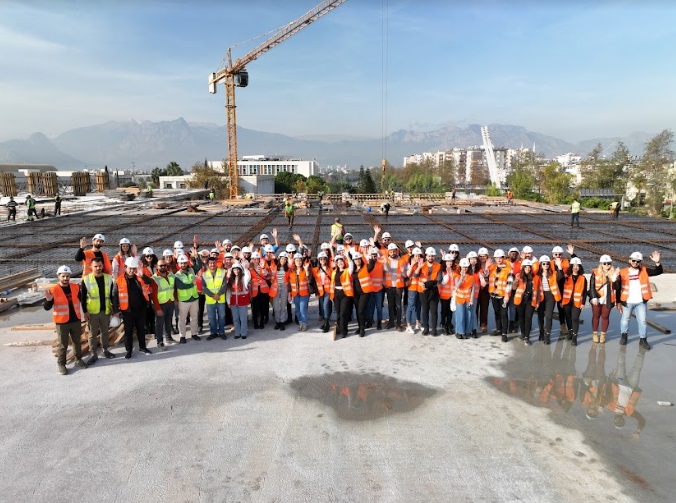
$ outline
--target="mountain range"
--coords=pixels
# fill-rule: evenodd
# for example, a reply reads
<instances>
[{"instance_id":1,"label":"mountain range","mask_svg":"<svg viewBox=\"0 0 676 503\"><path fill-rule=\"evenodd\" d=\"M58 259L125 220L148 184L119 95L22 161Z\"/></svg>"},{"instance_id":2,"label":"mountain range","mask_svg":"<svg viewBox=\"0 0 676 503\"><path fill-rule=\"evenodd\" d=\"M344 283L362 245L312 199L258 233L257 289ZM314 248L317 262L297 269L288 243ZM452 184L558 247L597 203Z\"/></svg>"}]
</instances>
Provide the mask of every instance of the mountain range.
<instances>
[{"instance_id":1,"label":"mountain range","mask_svg":"<svg viewBox=\"0 0 676 503\"><path fill-rule=\"evenodd\" d=\"M190 123L180 118L175 120L162 122L140 121L115 121L69 130L50 140L43 133L35 133L27 139L0 142L0 163L27 163L50 164L59 169L77 169L107 166L111 169L146 168L163 167L173 160L185 169L205 160L221 160L227 156L227 127L209 123ZM379 166L383 145L380 139L362 139L347 137L294 137L237 127L239 156L260 154L293 156L305 159L316 159L321 167L343 165L356 170L360 165ZM584 155L600 142L606 154L612 153L618 141L623 141L634 155L640 155L646 141L653 135L638 131L625 137L589 139L575 144L513 125L491 124L489 129L494 146L511 148L534 147L548 158L570 152ZM431 152L458 147L468 147L482 144L480 125L471 124L466 126L447 126L433 131L423 132L407 130L396 131L386 138L386 156L392 165L401 166L403 157L414 153Z\"/></svg>"}]
</instances>

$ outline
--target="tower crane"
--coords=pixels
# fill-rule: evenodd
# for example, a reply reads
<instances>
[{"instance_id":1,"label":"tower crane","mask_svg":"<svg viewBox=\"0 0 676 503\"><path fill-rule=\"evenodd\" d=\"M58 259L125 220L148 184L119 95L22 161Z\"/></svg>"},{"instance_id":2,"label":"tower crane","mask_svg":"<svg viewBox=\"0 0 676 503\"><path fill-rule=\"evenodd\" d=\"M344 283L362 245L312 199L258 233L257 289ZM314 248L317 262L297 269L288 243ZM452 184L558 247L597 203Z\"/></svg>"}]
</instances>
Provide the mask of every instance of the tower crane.
<instances>
[{"instance_id":1,"label":"tower crane","mask_svg":"<svg viewBox=\"0 0 676 503\"><path fill-rule=\"evenodd\" d=\"M483 143L486 159L488 164L490 180L495 187L500 187L501 183L498 171L495 155L487 126L482 126L481 129Z\"/></svg>"},{"instance_id":2,"label":"tower crane","mask_svg":"<svg viewBox=\"0 0 676 503\"><path fill-rule=\"evenodd\" d=\"M231 47L227 51L227 67L209 75L209 93L216 94L217 84L223 81L225 86L228 145L228 161L229 191L230 198L236 198L238 194L238 180L236 122L235 87L246 87L248 83L248 73L246 69L246 65L274 47L291 37L316 20L348 0L325 0L302 16L289 23L245 55L233 62L231 56Z\"/></svg>"}]
</instances>

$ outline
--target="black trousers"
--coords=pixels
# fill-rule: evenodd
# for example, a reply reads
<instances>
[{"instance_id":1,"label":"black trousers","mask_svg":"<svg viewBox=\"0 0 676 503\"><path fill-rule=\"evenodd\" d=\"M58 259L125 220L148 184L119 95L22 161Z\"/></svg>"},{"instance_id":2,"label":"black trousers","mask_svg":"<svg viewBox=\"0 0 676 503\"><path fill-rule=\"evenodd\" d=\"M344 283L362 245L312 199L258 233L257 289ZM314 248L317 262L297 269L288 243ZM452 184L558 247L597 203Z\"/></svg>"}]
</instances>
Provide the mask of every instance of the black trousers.
<instances>
[{"instance_id":1,"label":"black trousers","mask_svg":"<svg viewBox=\"0 0 676 503\"><path fill-rule=\"evenodd\" d=\"M453 311L451 311L450 306L451 299L440 299L441 307L441 325L448 328L453 327L452 316L453 318Z\"/></svg>"},{"instance_id":2,"label":"black trousers","mask_svg":"<svg viewBox=\"0 0 676 503\"><path fill-rule=\"evenodd\" d=\"M404 291L404 288L393 287L386 288L386 294L388 306L389 319L389 323L400 326L402 321L402 300Z\"/></svg>"},{"instance_id":3,"label":"black trousers","mask_svg":"<svg viewBox=\"0 0 676 503\"><path fill-rule=\"evenodd\" d=\"M259 292L252 300L251 304L252 312L252 318L254 325L262 325L268 320L269 316L269 294Z\"/></svg>"},{"instance_id":4,"label":"black trousers","mask_svg":"<svg viewBox=\"0 0 676 503\"><path fill-rule=\"evenodd\" d=\"M506 335L508 332L508 307L503 307L504 297L491 297L495 317L496 329L498 331L503 335Z\"/></svg>"},{"instance_id":5,"label":"black trousers","mask_svg":"<svg viewBox=\"0 0 676 503\"><path fill-rule=\"evenodd\" d=\"M138 309L131 309L122 312L125 334L125 348L127 352L131 352L133 349L133 334L135 328L136 330L139 348L140 349L146 349L146 343L145 337L146 333L146 308L140 308Z\"/></svg>"},{"instance_id":6,"label":"black trousers","mask_svg":"<svg viewBox=\"0 0 676 503\"><path fill-rule=\"evenodd\" d=\"M421 314L423 329L429 329L431 323L431 328L436 330L437 326L437 318L439 298L438 291L435 286L433 290L427 290L421 293L419 297L421 301L421 307L422 312Z\"/></svg>"},{"instance_id":7,"label":"black trousers","mask_svg":"<svg viewBox=\"0 0 676 503\"><path fill-rule=\"evenodd\" d=\"M579 323L580 319L581 309L575 306L572 300L564 306L563 306L567 328L570 330L572 329L573 333L577 334L579 330Z\"/></svg>"},{"instance_id":8,"label":"black trousers","mask_svg":"<svg viewBox=\"0 0 676 503\"><path fill-rule=\"evenodd\" d=\"M559 318L560 325L562 325L563 326L566 321L566 313L564 307L561 303L561 301L560 301L556 303L556 306ZM560 287L559 291L563 291L561 287ZM572 327L568 326L566 327L569 329Z\"/></svg>"},{"instance_id":9,"label":"black trousers","mask_svg":"<svg viewBox=\"0 0 676 503\"><path fill-rule=\"evenodd\" d=\"M155 311L151 302L148 302L145 309L145 333L154 334L155 332Z\"/></svg>"},{"instance_id":10,"label":"black trousers","mask_svg":"<svg viewBox=\"0 0 676 503\"><path fill-rule=\"evenodd\" d=\"M551 292L545 291L544 294L544 301L541 302L538 308L538 322L541 333L551 334L552 321L552 317L555 305L557 304Z\"/></svg>"},{"instance_id":11,"label":"black trousers","mask_svg":"<svg viewBox=\"0 0 676 503\"><path fill-rule=\"evenodd\" d=\"M476 306L476 310L480 326L485 328L488 324L488 317L489 307L491 302L490 295L488 291L488 287L483 287L485 288L480 288L479 293L478 301Z\"/></svg>"},{"instance_id":12,"label":"black trousers","mask_svg":"<svg viewBox=\"0 0 676 503\"><path fill-rule=\"evenodd\" d=\"M353 305L353 298L345 295L342 290L336 290L334 294L334 307L337 317L338 334L346 337L348 330L348 324Z\"/></svg>"},{"instance_id":13,"label":"black trousers","mask_svg":"<svg viewBox=\"0 0 676 503\"><path fill-rule=\"evenodd\" d=\"M370 293L363 293L359 294L355 292L354 295L354 304L356 309L357 319L358 325L360 329L365 328L365 324L368 318L367 315L367 308L370 297Z\"/></svg>"},{"instance_id":14,"label":"black trousers","mask_svg":"<svg viewBox=\"0 0 676 503\"><path fill-rule=\"evenodd\" d=\"M16 215L17 211L16 208L10 208L9 211L7 219L8 222L10 219L10 218L14 221L16 221Z\"/></svg>"},{"instance_id":15,"label":"black trousers","mask_svg":"<svg viewBox=\"0 0 676 503\"><path fill-rule=\"evenodd\" d=\"M199 294L198 301L198 327L201 328L203 327L203 320L205 308L205 304L206 298L204 294Z\"/></svg>"},{"instance_id":16,"label":"black trousers","mask_svg":"<svg viewBox=\"0 0 676 503\"><path fill-rule=\"evenodd\" d=\"M516 308L518 315L518 319L520 330L522 336L529 337L532 329L532 322L533 316L535 309L532 305L530 301L524 301L522 300L521 304L517 305Z\"/></svg>"}]
</instances>

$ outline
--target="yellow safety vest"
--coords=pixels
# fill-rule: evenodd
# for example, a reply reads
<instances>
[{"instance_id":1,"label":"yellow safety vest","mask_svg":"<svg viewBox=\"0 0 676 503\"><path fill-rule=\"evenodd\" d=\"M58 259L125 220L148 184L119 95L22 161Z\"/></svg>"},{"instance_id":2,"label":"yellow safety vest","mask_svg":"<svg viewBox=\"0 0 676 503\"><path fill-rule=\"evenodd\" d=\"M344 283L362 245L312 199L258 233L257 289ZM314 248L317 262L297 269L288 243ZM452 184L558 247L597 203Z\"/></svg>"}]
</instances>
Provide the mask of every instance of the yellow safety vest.
<instances>
[{"instance_id":1,"label":"yellow safety vest","mask_svg":"<svg viewBox=\"0 0 676 503\"><path fill-rule=\"evenodd\" d=\"M222 269L217 269L215 275L212 275L210 270L205 271L202 276L205 282L207 288L213 293L218 293L222 287L225 277L225 271ZM206 304L225 303L226 299L225 294L221 294L221 297L218 302L208 295L205 296L206 300Z\"/></svg>"},{"instance_id":2,"label":"yellow safety vest","mask_svg":"<svg viewBox=\"0 0 676 503\"><path fill-rule=\"evenodd\" d=\"M94 273L90 273L84 277L84 282L87 289L87 297L86 302L87 312L91 314L97 314L101 312L100 299L100 291ZM109 315L112 311L111 294L113 279L111 275L103 273L104 280L105 313Z\"/></svg>"},{"instance_id":3,"label":"yellow safety vest","mask_svg":"<svg viewBox=\"0 0 676 503\"><path fill-rule=\"evenodd\" d=\"M177 289L178 299L179 301L184 302L188 301L191 299L197 299L199 296L197 287L195 284L195 274L191 271L186 274L179 270L175 275L182 283L187 284L193 284L192 288L188 289Z\"/></svg>"},{"instance_id":4,"label":"yellow safety vest","mask_svg":"<svg viewBox=\"0 0 676 503\"><path fill-rule=\"evenodd\" d=\"M157 283L158 287L157 296L159 304L164 304L171 301L174 301L174 284L175 282L173 273L169 273L167 278L157 275L153 275L153 280Z\"/></svg>"}]
</instances>

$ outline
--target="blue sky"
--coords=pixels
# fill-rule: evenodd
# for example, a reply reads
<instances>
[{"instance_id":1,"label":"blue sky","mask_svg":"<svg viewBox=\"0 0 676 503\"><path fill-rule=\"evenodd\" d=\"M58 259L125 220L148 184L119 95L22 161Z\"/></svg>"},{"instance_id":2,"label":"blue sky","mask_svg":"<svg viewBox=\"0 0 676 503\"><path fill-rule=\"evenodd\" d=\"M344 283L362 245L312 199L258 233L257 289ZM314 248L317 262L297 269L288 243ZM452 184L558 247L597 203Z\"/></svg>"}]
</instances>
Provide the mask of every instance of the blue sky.
<instances>
[{"instance_id":1,"label":"blue sky","mask_svg":"<svg viewBox=\"0 0 676 503\"><path fill-rule=\"evenodd\" d=\"M400 129L432 130L447 124L492 123L514 124L571 141L594 137L621 136L637 130L653 133L676 126L676 100L673 95L675 73L676 1L648 1L350 0L249 65L250 86L236 91L238 126L294 136L329 135L380 137L383 127L383 40L388 42L386 129L387 134ZM162 1L132 0L10 1L0 2L0 140L23 138L38 130L52 137L72 128L117 120L171 120L182 117L191 122L225 123L223 87L216 96L208 94L207 74L220 68L227 48L289 23L316 5L320 0L224 0ZM254 42L233 48L234 57L239 57L255 46ZM383 38L383 16L387 13L387 38Z\"/></svg>"}]
</instances>

